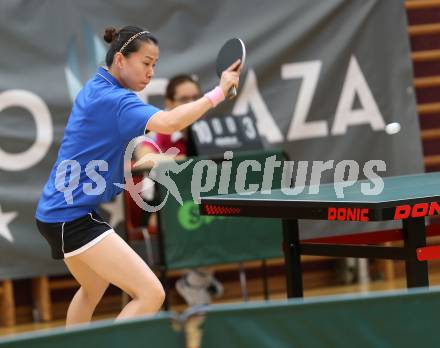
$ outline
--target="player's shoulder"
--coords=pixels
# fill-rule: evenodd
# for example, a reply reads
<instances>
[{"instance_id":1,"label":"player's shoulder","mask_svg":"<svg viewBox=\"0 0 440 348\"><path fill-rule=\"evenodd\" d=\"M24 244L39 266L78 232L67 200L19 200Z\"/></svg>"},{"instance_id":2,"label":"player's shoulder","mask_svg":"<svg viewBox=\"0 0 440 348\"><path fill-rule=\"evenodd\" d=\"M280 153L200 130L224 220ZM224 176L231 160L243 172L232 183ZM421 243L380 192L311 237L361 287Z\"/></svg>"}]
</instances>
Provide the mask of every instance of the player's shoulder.
<instances>
[{"instance_id":1,"label":"player's shoulder","mask_svg":"<svg viewBox=\"0 0 440 348\"><path fill-rule=\"evenodd\" d=\"M140 99L131 91L124 88L120 88L116 86L108 86L105 90L101 90L100 97L101 101L105 103L109 103L117 105L121 105L125 103L134 102L140 101Z\"/></svg>"}]
</instances>

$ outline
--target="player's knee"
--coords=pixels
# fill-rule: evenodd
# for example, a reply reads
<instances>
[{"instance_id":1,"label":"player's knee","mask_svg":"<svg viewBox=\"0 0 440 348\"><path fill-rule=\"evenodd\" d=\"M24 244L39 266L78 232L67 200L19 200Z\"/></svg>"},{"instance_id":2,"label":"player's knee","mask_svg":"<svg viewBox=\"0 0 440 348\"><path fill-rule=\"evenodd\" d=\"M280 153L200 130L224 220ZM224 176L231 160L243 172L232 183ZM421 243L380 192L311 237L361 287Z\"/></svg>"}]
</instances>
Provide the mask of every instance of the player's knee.
<instances>
[{"instance_id":1,"label":"player's knee","mask_svg":"<svg viewBox=\"0 0 440 348\"><path fill-rule=\"evenodd\" d=\"M163 304L165 300L166 294L164 289L162 285L160 283L160 287L157 289L157 293L156 297L157 297L158 308L160 308Z\"/></svg>"},{"instance_id":2,"label":"player's knee","mask_svg":"<svg viewBox=\"0 0 440 348\"><path fill-rule=\"evenodd\" d=\"M163 303L165 299L166 294L164 289L162 285L158 280L151 288L150 293L146 295L157 309L158 310L159 310Z\"/></svg>"},{"instance_id":3,"label":"player's knee","mask_svg":"<svg viewBox=\"0 0 440 348\"><path fill-rule=\"evenodd\" d=\"M158 282L143 289L143 290L137 297L141 303L142 311L146 313L151 313L151 311L158 311L161 307L165 299L166 294L164 289L160 282Z\"/></svg>"}]
</instances>

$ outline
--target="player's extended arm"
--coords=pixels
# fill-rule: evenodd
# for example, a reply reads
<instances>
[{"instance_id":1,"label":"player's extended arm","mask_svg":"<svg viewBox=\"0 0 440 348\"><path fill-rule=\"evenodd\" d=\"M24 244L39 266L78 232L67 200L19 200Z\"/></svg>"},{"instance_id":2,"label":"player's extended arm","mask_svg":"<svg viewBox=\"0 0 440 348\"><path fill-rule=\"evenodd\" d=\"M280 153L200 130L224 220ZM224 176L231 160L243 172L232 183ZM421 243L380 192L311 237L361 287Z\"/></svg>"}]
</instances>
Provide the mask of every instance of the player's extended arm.
<instances>
[{"instance_id":1,"label":"player's extended arm","mask_svg":"<svg viewBox=\"0 0 440 348\"><path fill-rule=\"evenodd\" d=\"M240 71L233 71L238 68L240 61L238 60L226 70L223 73L220 80L220 85L210 92L196 101L181 105L171 110L158 112L147 122L147 129L158 133L169 134L184 129L196 121L206 113L210 109L222 101L223 101L229 90L233 86L238 86Z\"/></svg>"}]
</instances>

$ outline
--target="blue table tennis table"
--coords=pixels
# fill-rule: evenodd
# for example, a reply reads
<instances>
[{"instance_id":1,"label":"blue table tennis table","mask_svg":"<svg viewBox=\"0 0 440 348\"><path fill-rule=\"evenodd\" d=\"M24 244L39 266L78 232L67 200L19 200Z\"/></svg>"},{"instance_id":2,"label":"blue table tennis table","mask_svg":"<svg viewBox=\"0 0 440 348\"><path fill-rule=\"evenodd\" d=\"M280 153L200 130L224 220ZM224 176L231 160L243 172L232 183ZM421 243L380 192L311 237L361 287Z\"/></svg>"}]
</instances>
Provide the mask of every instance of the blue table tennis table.
<instances>
[{"instance_id":1,"label":"blue table tennis table","mask_svg":"<svg viewBox=\"0 0 440 348\"><path fill-rule=\"evenodd\" d=\"M288 297L302 297L303 293L300 255L313 255L378 259L405 260L407 287L416 287L429 286L427 260L440 257L440 247L426 247L425 217L440 214L440 172L397 176L383 178L384 188L378 195L364 195L361 185L371 183L367 181L359 181L344 189L344 197L338 199L334 183L320 185L318 194L310 194L307 185L302 193L297 195L287 194L280 189L269 192L260 191L249 195L232 194L201 197L200 213L204 215L219 216L228 216L282 219L284 255L285 259ZM373 221L402 220L401 236L404 242L402 247L375 245L361 245L341 243L312 243L300 241L298 223L299 219L339 221Z\"/></svg>"}]
</instances>

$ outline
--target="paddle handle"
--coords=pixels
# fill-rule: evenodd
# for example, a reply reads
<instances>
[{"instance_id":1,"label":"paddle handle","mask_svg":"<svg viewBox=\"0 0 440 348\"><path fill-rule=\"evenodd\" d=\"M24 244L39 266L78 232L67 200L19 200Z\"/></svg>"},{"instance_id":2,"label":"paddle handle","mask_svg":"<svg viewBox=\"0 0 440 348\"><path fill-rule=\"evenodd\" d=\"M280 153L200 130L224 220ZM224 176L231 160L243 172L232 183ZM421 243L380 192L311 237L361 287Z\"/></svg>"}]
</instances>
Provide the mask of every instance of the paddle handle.
<instances>
[{"instance_id":1,"label":"paddle handle","mask_svg":"<svg viewBox=\"0 0 440 348\"><path fill-rule=\"evenodd\" d=\"M236 86L232 86L229 91L228 94L228 99L231 99L237 96L237 90Z\"/></svg>"}]
</instances>

